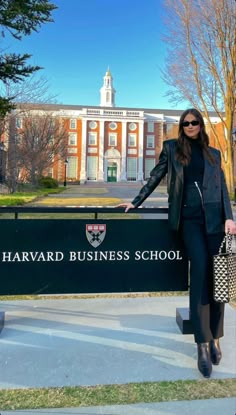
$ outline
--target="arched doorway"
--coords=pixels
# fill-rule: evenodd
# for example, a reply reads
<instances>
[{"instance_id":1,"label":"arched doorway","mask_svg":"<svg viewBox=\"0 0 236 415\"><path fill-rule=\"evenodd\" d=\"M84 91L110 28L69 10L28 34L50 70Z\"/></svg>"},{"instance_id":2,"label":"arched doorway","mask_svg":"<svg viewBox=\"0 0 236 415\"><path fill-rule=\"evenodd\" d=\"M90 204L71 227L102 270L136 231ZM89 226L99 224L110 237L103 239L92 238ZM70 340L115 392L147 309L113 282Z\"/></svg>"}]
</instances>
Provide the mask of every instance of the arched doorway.
<instances>
[{"instance_id":1,"label":"arched doorway","mask_svg":"<svg viewBox=\"0 0 236 415\"><path fill-rule=\"evenodd\" d=\"M116 182L117 180L117 163L113 162L108 162L107 171L107 181L110 182Z\"/></svg>"}]
</instances>

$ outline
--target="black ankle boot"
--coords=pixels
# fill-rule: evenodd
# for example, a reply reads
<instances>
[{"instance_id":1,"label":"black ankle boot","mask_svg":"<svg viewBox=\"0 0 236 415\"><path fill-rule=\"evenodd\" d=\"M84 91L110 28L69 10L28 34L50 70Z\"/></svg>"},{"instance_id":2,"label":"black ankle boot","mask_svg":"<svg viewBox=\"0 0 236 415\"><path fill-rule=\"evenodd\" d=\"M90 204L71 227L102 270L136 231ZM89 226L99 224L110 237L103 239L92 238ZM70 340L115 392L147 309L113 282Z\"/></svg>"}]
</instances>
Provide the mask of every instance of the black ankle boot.
<instances>
[{"instance_id":1,"label":"black ankle boot","mask_svg":"<svg viewBox=\"0 0 236 415\"><path fill-rule=\"evenodd\" d=\"M198 368L201 373L204 377L209 378L211 374L212 370L212 364L211 360L210 355L209 343L199 343L197 344L198 350Z\"/></svg>"},{"instance_id":2,"label":"black ankle boot","mask_svg":"<svg viewBox=\"0 0 236 415\"><path fill-rule=\"evenodd\" d=\"M212 364L217 365L219 365L220 361L222 357L222 353L220 348L219 339L212 339L210 342L210 352L211 360Z\"/></svg>"}]
</instances>

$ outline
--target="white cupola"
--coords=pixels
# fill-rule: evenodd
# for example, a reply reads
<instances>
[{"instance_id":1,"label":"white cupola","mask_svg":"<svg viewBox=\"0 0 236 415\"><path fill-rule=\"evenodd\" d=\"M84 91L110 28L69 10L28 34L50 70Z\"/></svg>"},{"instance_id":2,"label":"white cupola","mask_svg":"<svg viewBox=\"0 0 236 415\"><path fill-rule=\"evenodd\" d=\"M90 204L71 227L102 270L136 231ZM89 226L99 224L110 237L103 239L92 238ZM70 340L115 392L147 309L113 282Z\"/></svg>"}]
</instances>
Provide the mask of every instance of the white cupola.
<instances>
[{"instance_id":1,"label":"white cupola","mask_svg":"<svg viewBox=\"0 0 236 415\"><path fill-rule=\"evenodd\" d=\"M115 107L115 95L116 91L113 87L113 79L110 71L108 67L108 69L104 77L103 78L104 80L103 85L100 90L100 106L111 107Z\"/></svg>"}]
</instances>

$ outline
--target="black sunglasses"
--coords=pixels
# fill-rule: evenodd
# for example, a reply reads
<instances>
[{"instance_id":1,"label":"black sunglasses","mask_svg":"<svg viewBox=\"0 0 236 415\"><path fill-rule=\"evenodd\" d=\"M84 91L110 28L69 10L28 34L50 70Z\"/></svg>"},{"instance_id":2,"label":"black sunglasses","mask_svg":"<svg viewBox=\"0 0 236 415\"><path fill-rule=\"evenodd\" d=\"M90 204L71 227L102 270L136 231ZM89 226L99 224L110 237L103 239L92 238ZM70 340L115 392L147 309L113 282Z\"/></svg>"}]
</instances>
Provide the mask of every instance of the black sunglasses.
<instances>
[{"instance_id":1,"label":"black sunglasses","mask_svg":"<svg viewBox=\"0 0 236 415\"><path fill-rule=\"evenodd\" d=\"M190 122L188 121L184 121L182 124L183 127L188 127L191 123L192 126L196 126L200 124L198 120L194 120Z\"/></svg>"}]
</instances>

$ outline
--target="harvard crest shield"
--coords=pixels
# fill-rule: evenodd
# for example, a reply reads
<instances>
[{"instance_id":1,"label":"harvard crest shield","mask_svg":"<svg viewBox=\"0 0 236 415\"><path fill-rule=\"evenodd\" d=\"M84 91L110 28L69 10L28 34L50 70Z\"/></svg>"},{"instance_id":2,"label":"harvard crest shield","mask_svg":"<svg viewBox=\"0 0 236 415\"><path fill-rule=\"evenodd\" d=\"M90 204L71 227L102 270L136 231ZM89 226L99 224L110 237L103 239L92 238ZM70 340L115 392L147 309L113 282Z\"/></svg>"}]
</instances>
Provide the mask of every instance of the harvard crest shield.
<instances>
[{"instance_id":1,"label":"harvard crest shield","mask_svg":"<svg viewBox=\"0 0 236 415\"><path fill-rule=\"evenodd\" d=\"M86 224L86 236L89 243L95 248L97 248L103 241L105 237L106 233L106 225L104 224Z\"/></svg>"}]
</instances>

